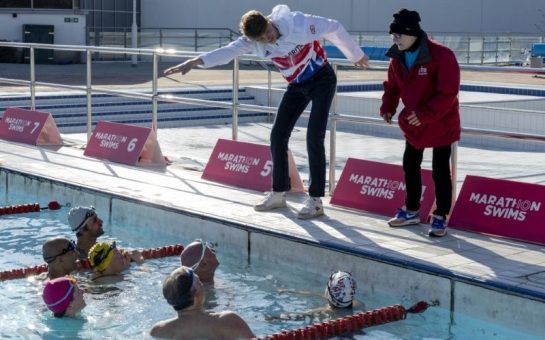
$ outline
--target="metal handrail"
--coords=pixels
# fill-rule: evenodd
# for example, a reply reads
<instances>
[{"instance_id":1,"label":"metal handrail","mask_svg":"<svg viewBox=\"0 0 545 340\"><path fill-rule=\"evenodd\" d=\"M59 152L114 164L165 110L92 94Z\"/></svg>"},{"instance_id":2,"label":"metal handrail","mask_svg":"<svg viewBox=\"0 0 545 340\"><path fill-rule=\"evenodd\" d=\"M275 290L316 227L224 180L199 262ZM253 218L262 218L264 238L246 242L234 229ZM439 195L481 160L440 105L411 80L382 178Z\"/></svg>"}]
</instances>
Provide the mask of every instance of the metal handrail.
<instances>
[{"instance_id":1,"label":"metal handrail","mask_svg":"<svg viewBox=\"0 0 545 340\"><path fill-rule=\"evenodd\" d=\"M528 62L528 50L532 43L543 42L544 38L543 32L539 33L517 32L497 32L493 33L473 32L452 32L426 31L429 37L437 40L452 49L459 61L480 65L489 64L512 64ZM101 46L104 39L115 45L119 38L119 47L131 47L127 42L138 41L149 46L164 46L166 39L167 45L175 45L179 48L204 51L200 48L216 48L221 47L237 38L241 34L237 31L229 28L193 27L165 28L155 27L141 28L138 38L134 38L130 27L114 27L101 26L99 27L87 27L87 41L93 41L92 45ZM391 46L391 39L385 31L366 31L357 30L348 32L352 38L357 41L359 46L366 46L387 47ZM219 40L217 44L210 45L210 38ZM206 41L203 45L200 40ZM210 37L209 32L213 32Z\"/></svg>"},{"instance_id":2,"label":"metal handrail","mask_svg":"<svg viewBox=\"0 0 545 340\"><path fill-rule=\"evenodd\" d=\"M201 55L197 52L183 51L179 51L172 49L165 49L161 48L153 49L149 49L112 47L96 46L74 45L60 45L50 44L30 43L4 42L0 41L0 46L41 49L54 50L73 51L88 52L86 51L120 54L132 54L148 56L159 55L157 56L187 57Z\"/></svg>"},{"instance_id":3,"label":"metal handrail","mask_svg":"<svg viewBox=\"0 0 545 340\"><path fill-rule=\"evenodd\" d=\"M87 136L89 141L91 136L92 120L92 93L105 93L131 98L152 100L152 129L157 130L157 113L159 101L214 107L229 108L233 110L233 124L232 137L235 141L238 136L238 110L258 112L276 113L277 108L270 105L271 82L270 69L268 76L268 106L247 104L241 104L238 99L239 79L239 66L240 60L255 61L262 63L269 63L269 60L255 56L246 55L235 58L233 66L233 98L231 102L208 100L158 94L158 56L185 57L194 57L200 53L182 51L158 49L140 49L108 47L61 45L26 43L0 42L0 46L30 48L30 81L6 78L0 78L0 83L5 83L30 86L31 100L31 107L34 111L36 95L35 90L36 85L85 91L87 95ZM153 56L152 94L92 87L92 52L101 52ZM35 81L35 49L65 50L86 52L86 86L81 86ZM330 157L329 180L329 192L332 193L335 187L336 175L336 139L337 121L346 121L367 124L385 124L382 119L341 114L337 112L337 94L335 94L330 115ZM545 135L538 135L495 130L468 128L462 128L463 133L507 138L528 139L540 141L545 141ZM457 143L453 143L452 166L453 196L456 191L457 157ZM514 67L505 68L497 67L485 67L486 71L506 71L520 72L528 69ZM353 66L350 61L342 59L330 59L336 73L338 66ZM388 62L374 62L370 69L384 69ZM308 115L310 110L305 110L303 114ZM468 66L461 65L462 70ZM473 65L468 67L474 69Z\"/></svg>"}]
</instances>

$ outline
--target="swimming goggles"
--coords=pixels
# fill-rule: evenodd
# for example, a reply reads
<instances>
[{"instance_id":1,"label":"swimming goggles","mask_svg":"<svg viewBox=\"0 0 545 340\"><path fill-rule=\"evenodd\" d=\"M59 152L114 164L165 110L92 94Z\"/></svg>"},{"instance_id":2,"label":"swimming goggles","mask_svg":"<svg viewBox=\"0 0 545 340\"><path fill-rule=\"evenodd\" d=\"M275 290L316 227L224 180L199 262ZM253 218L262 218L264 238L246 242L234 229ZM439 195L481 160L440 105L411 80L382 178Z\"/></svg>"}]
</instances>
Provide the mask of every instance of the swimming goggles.
<instances>
[{"instance_id":1,"label":"swimming goggles","mask_svg":"<svg viewBox=\"0 0 545 340\"><path fill-rule=\"evenodd\" d=\"M197 239L196 241L201 243L202 246L202 250L201 255L199 259L191 268L195 272L204 258L206 251L206 249L208 249L214 254L216 253L215 249L215 245L209 242L205 242L200 239Z\"/></svg>"},{"instance_id":2,"label":"swimming goggles","mask_svg":"<svg viewBox=\"0 0 545 340\"><path fill-rule=\"evenodd\" d=\"M52 263L57 257L62 256L66 254L71 251L75 251L76 249L76 245L74 241L72 240L71 239L68 243L67 247L63 249L60 253L52 256L45 257L44 259L46 262L47 263Z\"/></svg>"},{"instance_id":3,"label":"swimming goggles","mask_svg":"<svg viewBox=\"0 0 545 340\"><path fill-rule=\"evenodd\" d=\"M86 213L84 218L80 224L75 230L75 231L79 231L88 221L88 219L92 217L96 214L95 210L93 206L91 206L89 210Z\"/></svg>"}]
</instances>

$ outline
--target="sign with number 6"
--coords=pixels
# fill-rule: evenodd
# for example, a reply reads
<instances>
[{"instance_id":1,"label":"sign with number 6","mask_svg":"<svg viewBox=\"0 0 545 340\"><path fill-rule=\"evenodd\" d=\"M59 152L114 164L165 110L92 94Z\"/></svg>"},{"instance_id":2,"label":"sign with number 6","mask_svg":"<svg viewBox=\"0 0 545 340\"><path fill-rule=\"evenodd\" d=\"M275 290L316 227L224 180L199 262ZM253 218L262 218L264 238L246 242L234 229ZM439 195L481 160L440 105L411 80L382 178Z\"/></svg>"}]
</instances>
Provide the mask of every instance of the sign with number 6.
<instances>
[{"instance_id":1,"label":"sign with number 6","mask_svg":"<svg viewBox=\"0 0 545 340\"><path fill-rule=\"evenodd\" d=\"M33 145L62 145L63 142L51 113L23 109L10 107L6 109L0 123L0 138L6 140Z\"/></svg>"},{"instance_id":2,"label":"sign with number 6","mask_svg":"<svg viewBox=\"0 0 545 340\"><path fill-rule=\"evenodd\" d=\"M165 165L166 161L158 144L155 132L150 128L141 127L132 125L104 121L100 121L95 128L84 152L85 155L131 165Z\"/></svg>"}]
</instances>

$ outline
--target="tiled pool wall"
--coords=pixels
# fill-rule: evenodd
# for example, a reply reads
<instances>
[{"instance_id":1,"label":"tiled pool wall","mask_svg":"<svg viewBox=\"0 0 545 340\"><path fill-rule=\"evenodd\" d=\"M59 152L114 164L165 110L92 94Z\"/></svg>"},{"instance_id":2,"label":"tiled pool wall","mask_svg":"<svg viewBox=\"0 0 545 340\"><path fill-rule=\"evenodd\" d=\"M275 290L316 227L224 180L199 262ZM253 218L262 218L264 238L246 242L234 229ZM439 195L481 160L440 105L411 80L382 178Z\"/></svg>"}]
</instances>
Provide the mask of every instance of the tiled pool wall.
<instances>
[{"instance_id":1,"label":"tiled pool wall","mask_svg":"<svg viewBox=\"0 0 545 340\"><path fill-rule=\"evenodd\" d=\"M517 88L486 86L462 85L462 91L467 91L514 95L532 95L538 98L523 97L519 100L486 101L484 97L479 104L461 104L460 110L462 126L468 128L495 130L538 135L542 135L545 130L545 90ZM336 107L336 112L342 114L370 118L379 118L379 109L381 105L381 99L365 97L353 93L357 91L382 91L382 84L361 84L357 85L340 85L338 93ZM459 145L499 148L506 150L535 151L545 151L545 143L539 141L501 138L481 135L474 135L464 134ZM403 137L396 123L391 125L381 124L379 120L376 124L357 124L340 120L337 125L339 130L396 138ZM267 87L247 87L246 91L248 95L254 98L256 104L267 105L268 101ZM279 104L285 89L272 89L271 105L275 107ZM307 119L303 118L298 121L298 126L307 126ZM403 107L401 103L398 111Z\"/></svg>"},{"instance_id":2,"label":"tiled pool wall","mask_svg":"<svg viewBox=\"0 0 545 340\"><path fill-rule=\"evenodd\" d=\"M241 261L263 260L272 263L289 263L295 273L299 270L303 273L319 276L324 281L330 272L340 269L347 270L353 274L364 297L382 294L392 297L391 304L403 302L407 304L422 300L437 300L442 308L451 311L451 327L463 327L461 317L468 316L538 335L545 334L543 319L545 312L545 301L538 298L513 294L507 290L498 289L443 273L434 273L408 263L394 263L339 246L303 240L205 216L186 212L148 202L137 201L130 198L91 190L51 179L34 176L0 167L0 180L4 196L24 192L26 197L36 200L56 200L62 203L70 202L72 206L83 205L94 205L99 215L117 236L131 230L117 231L116 226L138 225L139 234L153 245L158 246L154 238L159 231L163 235L169 235L175 244L182 234L184 239L200 238L219 243L222 249L238 249Z\"/></svg>"}]
</instances>

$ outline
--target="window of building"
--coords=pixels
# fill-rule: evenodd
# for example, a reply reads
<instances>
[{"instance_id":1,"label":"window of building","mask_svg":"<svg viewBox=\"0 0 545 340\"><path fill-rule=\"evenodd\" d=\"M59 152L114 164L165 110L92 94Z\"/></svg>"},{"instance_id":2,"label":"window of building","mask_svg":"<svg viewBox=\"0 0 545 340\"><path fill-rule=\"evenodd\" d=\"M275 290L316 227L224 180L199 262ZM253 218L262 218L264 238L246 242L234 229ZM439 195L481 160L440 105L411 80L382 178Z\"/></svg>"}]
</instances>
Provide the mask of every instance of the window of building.
<instances>
[{"instance_id":1,"label":"window of building","mask_svg":"<svg viewBox=\"0 0 545 340\"><path fill-rule=\"evenodd\" d=\"M0 0L0 8L25 8L48 9L68 9L79 8L79 0Z\"/></svg>"},{"instance_id":2,"label":"window of building","mask_svg":"<svg viewBox=\"0 0 545 340\"><path fill-rule=\"evenodd\" d=\"M1 0L0 3L0 8L31 8L31 0Z\"/></svg>"}]
</instances>

